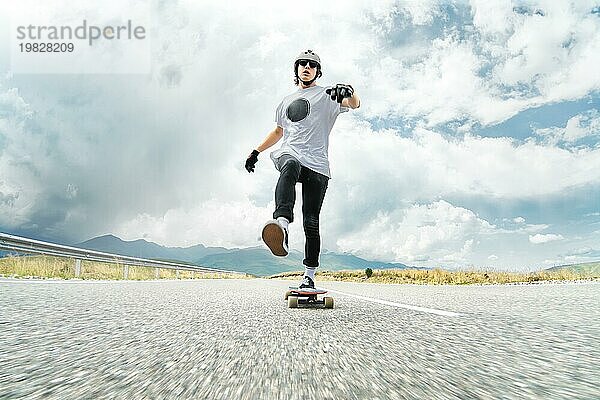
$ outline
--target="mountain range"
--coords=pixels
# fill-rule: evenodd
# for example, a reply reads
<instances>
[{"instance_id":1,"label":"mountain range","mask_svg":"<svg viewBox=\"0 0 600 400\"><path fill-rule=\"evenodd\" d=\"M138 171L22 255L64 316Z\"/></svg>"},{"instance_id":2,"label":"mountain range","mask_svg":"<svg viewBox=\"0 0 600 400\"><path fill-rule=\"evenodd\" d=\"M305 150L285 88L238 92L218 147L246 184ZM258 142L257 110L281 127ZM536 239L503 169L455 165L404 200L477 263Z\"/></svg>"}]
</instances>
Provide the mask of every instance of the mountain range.
<instances>
[{"instance_id":1,"label":"mountain range","mask_svg":"<svg viewBox=\"0 0 600 400\"><path fill-rule=\"evenodd\" d=\"M229 249L222 247L207 247L201 244L188 247L166 247L141 239L130 241L123 240L113 235L105 235L85 241L74 246L86 249L136 257L175 261L208 267L247 273L260 276L267 276L283 272L303 270L303 253L293 250L286 258L274 257L266 247L237 248ZM396 269L415 268L399 263L389 263L366 260L350 254L343 254L327 251L322 251L320 259L321 268L328 271L371 268L376 269Z\"/></svg>"},{"instance_id":2,"label":"mountain range","mask_svg":"<svg viewBox=\"0 0 600 400\"><path fill-rule=\"evenodd\" d=\"M552 272L563 270L570 271L574 273L577 273L590 276L600 277L600 262L591 262L589 263L585 263L569 265L564 265L552 267L547 269L547 271Z\"/></svg>"},{"instance_id":3,"label":"mountain range","mask_svg":"<svg viewBox=\"0 0 600 400\"><path fill-rule=\"evenodd\" d=\"M125 241L113 235L103 235L72 246L93 250L142 258L147 258L172 261L246 273L258 276L267 276L285 272L303 270L302 264L303 254L293 249L286 258L275 257L264 247L239 248L207 247L201 244L188 247L166 247L142 239L131 241ZM321 254L320 260L322 270L332 271L370 268L375 269L431 269L427 268L409 266L399 263L389 263L366 260L350 254L342 254L324 250ZM600 276L600 262L587 263L557 266L545 270L552 271L563 269L592 276ZM0 250L0 258L14 253L14 251L8 251Z\"/></svg>"}]
</instances>

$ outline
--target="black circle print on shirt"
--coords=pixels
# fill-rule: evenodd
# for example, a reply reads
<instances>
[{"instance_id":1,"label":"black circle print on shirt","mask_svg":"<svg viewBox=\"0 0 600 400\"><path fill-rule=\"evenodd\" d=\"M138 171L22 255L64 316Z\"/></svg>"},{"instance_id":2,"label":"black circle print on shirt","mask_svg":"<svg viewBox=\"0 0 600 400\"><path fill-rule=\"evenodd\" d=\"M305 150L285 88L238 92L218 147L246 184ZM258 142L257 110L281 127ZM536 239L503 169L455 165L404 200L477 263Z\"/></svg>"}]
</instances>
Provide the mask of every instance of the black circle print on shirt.
<instances>
[{"instance_id":1,"label":"black circle print on shirt","mask_svg":"<svg viewBox=\"0 0 600 400\"><path fill-rule=\"evenodd\" d=\"M302 120L308 116L310 112L310 104L308 100L304 98L300 98L295 100L288 106L286 114L287 114L287 118L293 122L297 122Z\"/></svg>"}]
</instances>

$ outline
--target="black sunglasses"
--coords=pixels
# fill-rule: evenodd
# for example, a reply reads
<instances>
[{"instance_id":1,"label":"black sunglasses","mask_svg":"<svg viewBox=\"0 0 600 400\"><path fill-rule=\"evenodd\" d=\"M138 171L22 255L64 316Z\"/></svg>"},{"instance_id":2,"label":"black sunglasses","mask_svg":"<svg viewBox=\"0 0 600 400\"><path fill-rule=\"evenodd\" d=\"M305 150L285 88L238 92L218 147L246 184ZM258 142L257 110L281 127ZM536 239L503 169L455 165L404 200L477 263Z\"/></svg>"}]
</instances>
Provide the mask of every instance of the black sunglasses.
<instances>
[{"instance_id":1,"label":"black sunglasses","mask_svg":"<svg viewBox=\"0 0 600 400\"><path fill-rule=\"evenodd\" d=\"M310 68L317 68L318 65L320 65L316 62L311 60L299 60L298 63L300 66L304 67L308 64Z\"/></svg>"}]
</instances>

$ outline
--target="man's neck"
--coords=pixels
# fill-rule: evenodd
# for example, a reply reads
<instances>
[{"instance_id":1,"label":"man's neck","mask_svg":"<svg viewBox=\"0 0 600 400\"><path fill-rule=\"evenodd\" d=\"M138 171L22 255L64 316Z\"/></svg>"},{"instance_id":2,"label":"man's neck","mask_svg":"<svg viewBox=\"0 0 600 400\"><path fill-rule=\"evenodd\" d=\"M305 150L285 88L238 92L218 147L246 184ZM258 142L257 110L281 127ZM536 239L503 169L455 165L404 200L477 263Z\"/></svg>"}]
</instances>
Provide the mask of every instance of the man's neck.
<instances>
[{"instance_id":1,"label":"man's neck","mask_svg":"<svg viewBox=\"0 0 600 400\"><path fill-rule=\"evenodd\" d=\"M301 80L300 85L301 89L306 89L316 86L316 82L314 80L310 85L306 86L305 85Z\"/></svg>"}]
</instances>

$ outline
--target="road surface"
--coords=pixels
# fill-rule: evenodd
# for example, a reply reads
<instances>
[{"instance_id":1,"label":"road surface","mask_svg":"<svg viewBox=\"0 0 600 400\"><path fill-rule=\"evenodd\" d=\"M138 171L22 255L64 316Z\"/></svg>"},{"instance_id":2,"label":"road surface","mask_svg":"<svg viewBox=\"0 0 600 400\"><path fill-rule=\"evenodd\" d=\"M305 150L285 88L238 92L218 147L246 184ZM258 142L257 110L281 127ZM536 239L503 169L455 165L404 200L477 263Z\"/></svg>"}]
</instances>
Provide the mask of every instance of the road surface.
<instances>
[{"instance_id":1,"label":"road surface","mask_svg":"<svg viewBox=\"0 0 600 400\"><path fill-rule=\"evenodd\" d=\"M600 283L505 286L443 286L387 285L332 282L321 285L335 291L335 309L288 309L282 297L290 282L265 280L208 280L145 282L38 281L0 280L0 399L441 399L600 399Z\"/></svg>"}]
</instances>

